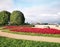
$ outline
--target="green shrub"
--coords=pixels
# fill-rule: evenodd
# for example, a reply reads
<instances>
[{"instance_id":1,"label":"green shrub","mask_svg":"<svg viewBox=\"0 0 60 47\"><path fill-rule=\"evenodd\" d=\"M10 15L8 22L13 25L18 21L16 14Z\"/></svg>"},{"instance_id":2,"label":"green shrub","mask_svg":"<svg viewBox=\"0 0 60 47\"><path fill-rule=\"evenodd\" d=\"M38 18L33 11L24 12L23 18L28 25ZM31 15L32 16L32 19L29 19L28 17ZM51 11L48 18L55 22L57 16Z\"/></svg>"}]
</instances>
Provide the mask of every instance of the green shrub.
<instances>
[{"instance_id":1,"label":"green shrub","mask_svg":"<svg viewBox=\"0 0 60 47\"><path fill-rule=\"evenodd\" d=\"M4 25L8 24L8 23L10 20L10 12L6 11L1 11L0 14L0 25Z\"/></svg>"},{"instance_id":2,"label":"green shrub","mask_svg":"<svg viewBox=\"0 0 60 47\"><path fill-rule=\"evenodd\" d=\"M13 25L20 25L24 24L25 20L25 18L22 12L18 11L13 11L10 18L10 23Z\"/></svg>"}]
</instances>

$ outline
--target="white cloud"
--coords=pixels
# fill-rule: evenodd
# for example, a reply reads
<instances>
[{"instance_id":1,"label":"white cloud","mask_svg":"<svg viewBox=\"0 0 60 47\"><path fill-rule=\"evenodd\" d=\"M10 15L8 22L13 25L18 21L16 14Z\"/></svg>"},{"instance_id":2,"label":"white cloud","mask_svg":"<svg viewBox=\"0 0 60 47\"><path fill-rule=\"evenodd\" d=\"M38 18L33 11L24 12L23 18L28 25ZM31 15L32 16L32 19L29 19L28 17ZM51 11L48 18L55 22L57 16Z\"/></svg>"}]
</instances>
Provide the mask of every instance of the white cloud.
<instances>
[{"instance_id":1,"label":"white cloud","mask_svg":"<svg viewBox=\"0 0 60 47\"><path fill-rule=\"evenodd\" d=\"M0 10L5 10L12 11L16 9L17 11L18 9L24 13L26 20L26 22L58 22L56 21L60 19L59 16L60 18L60 2L56 1L58 2L54 1L48 4L42 5L38 4L40 5L36 5L39 1L40 2L44 2L46 0L21 0L24 1L33 3L32 6L28 7L29 6L22 8L22 5L17 7L15 6L17 8L14 8L14 4L15 5L13 1L14 0L0 0ZM36 2L36 4L34 5L33 6L34 3L32 2ZM47 2L46 1L46 3L47 3Z\"/></svg>"},{"instance_id":2,"label":"white cloud","mask_svg":"<svg viewBox=\"0 0 60 47\"><path fill-rule=\"evenodd\" d=\"M13 0L0 0L0 11L3 10L8 10L12 9L13 5Z\"/></svg>"},{"instance_id":3,"label":"white cloud","mask_svg":"<svg viewBox=\"0 0 60 47\"><path fill-rule=\"evenodd\" d=\"M57 15L60 15L60 12L58 12Z\"/></svg>"},{"instance_id":4,"label":"white cloud","mask_svg":"<svg viewBox=\"0 0 60 47\"><path fill-rule=\"evenodd\" d=\"M42 5L40 8L38 5L37 7L34 7L35 6L28 8L22 10L24 13L26 18L26 23L28 21L28 22L57 22L59 17L60 17L58 14L60 14L60 10L58 8L49 8L49 7L45 7L45 6L43 7ZM59 13L57 14L57 13ZM24 11L23 10L24 10Z\"/></svg>"}]
</instances>

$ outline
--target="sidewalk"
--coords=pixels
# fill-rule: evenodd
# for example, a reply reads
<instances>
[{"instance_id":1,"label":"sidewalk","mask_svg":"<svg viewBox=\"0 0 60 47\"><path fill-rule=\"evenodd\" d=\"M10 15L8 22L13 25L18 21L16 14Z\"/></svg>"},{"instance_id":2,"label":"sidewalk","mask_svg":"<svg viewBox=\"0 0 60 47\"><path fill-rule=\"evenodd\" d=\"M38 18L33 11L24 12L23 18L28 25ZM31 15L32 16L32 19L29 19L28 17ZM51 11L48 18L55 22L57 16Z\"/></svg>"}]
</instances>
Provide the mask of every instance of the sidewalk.
<instances>
[{"instance_id":1,"label":"sidewalk","mask_svg":"<svg viewBox=\"0 0 60 47\"><path fill-rule=\"evenodd\" d=\"M50 37L37 36L24 35L21 35L9 33L0 31L0 36L9 37L10 38L21 39L28 40L39 41L52 42L60 43L60 38Z\"/></svg>"}]
</instances>

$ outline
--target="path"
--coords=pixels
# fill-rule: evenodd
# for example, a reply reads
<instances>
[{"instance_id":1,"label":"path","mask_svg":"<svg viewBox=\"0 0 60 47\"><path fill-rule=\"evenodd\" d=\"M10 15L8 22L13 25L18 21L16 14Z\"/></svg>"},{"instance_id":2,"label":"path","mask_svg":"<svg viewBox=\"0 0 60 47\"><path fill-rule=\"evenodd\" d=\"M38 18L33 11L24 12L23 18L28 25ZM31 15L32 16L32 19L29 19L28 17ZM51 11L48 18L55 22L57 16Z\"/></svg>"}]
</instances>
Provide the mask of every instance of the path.
<instances>
[{"instance_id":1,"label":"path","mask_svg":"<svg viewBox=\"0 0 60 47\"><path fill-rule=\"evenodd\" d=\"M39 41L52 42L60 43L60 38L49 37L37 36L24 35L21 35L9 33L0 31L0 36L9 37L10 38L21 39L28 40Z\"/></svg>"}]
</instances>

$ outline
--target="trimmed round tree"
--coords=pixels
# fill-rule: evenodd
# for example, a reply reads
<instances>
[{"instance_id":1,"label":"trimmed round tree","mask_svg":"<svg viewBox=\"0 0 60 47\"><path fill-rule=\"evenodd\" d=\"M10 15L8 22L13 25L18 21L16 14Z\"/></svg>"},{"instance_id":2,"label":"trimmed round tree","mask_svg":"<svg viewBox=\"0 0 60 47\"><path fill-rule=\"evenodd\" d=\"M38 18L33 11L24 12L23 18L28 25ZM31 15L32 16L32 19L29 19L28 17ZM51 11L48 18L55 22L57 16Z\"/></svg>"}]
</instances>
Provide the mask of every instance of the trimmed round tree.
<instances>
[{"instance_id":1,"label":"trimmed round tree","mask_svg":"<svg viewBox=\"0 0 60 47\"><path fill-rule=\"evenodd\" d=\"M8 23L10 20L10 15L11 13L7 11L1 11L0 14L0 25L4 25L8 24Z\"/></svg>"},{"instance_id":2,"label":"trimmed round tree","mask_svg":"<svg viewBox=\"0 0 60 47\"><path fill-rule=\"evenodd\" d=\"M22 12L20 11L13 11L10 17L10 23L13 25L20 25L24 24L25 20L25 18Z\"/></svg>"}]
</instances>

